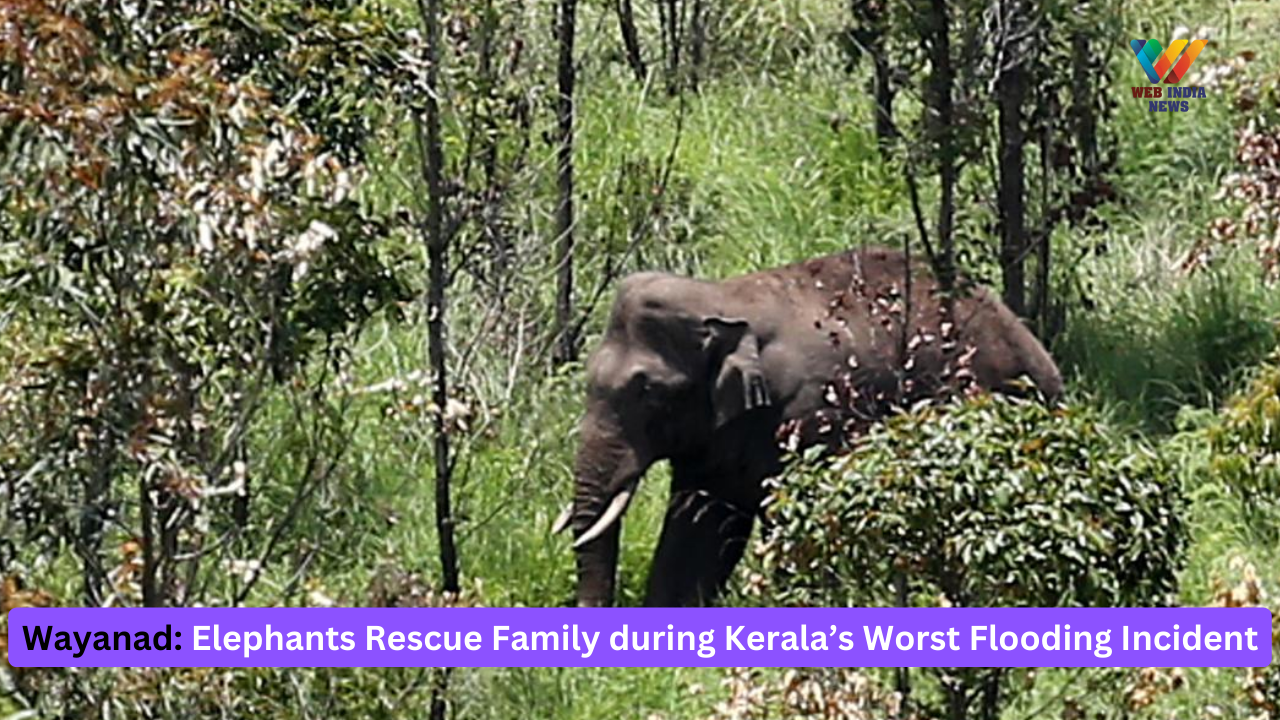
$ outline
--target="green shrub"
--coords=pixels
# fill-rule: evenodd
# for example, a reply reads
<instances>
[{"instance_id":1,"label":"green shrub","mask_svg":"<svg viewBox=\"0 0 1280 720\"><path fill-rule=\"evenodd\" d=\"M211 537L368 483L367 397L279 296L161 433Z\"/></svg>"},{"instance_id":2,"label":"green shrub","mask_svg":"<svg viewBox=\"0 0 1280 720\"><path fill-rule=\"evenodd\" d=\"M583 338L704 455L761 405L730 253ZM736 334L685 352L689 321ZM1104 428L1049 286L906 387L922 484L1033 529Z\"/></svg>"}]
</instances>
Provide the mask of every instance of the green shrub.
<instances>
[{"instance_id":1,"label":"green shrub","mask_svg":"<svg viewBox=\"0 0 1280 720\"><path fill-rule=\"evenodd\" d=\"M888 691L873 677L856 668L830 667L799 667L776 673L762 668L730 668L725 671L722 683L729 696L715 706L708 720L768 720L772 718L786 718L790 720L874 720L903 717L898 696Z\"/></svg>"},{"instance_id":2,"label":"green shrub","mask_svg":"<svg viewBox=\"0 0 1280 720\"><path fill-rule=\"evenodd\" d=\"M851 453L830 463L797 465L781 482L769 511L773 524L764 542L764 561L776 585L777 599L792 604L882 603L884 596L864 578L889 579L891 566L908 571L914 589L962 606L1114 606L1162 603L1173 590L1185 535L1179 512L1183 500L1169 466L1150 450L1111 432L1092 411L1083 408L1049 409L1039 404L990 396L906 413L873 430Z\"/></svg>"},{"instance_id":3,"label":"green shrub","mask_svg":"<svg viewBox=\"0 0 1280 720\"><path fill-rule=\"evenodd\" d=\"M1167 604L1173 594L1186 540L1180 487L1169 464L1147 448L1114 432L1086 408L1047 408L1037 403L986 396L962 402L930 406L893 418L860 440L850 454L831 461L799 463L781 479L767 513L771 520L755 559L763 565L754 588L767 604L843 606L1142 606ZM933 682L919 692L916 702L991 711L1024 684L1008 682L1014 671L949 668L930 671Z\"/></svg>"},{"instance_id":4,"label":"green shrub","mask_svg":"<svg viewBox=\"0 0 1280 720\"><path fill-rule=\"evenodd\" d=\"M1258 521L1260 514L1280 503L1280 387L1280 354L1264 364L1250 385L1223 410L1220 421L1208 430L1213 451L1212 472L1241 502L1246 514Z\"/></svg>"},{"instance_id":5,"label":"green shrub","mask_svg":"<svg viewBox=\"0 0 1280 720\"><path fill-rule=\"evenodd\" d=\"M1250 716L1252 720L1280 720L1280 613L1276 610L1272 610L1273 618L1273 659L1271 664L1264 668L1254 668L1249 670L1245 679L1245 692L1248 704L1258 713Z\"/></svg>"}]
</instances>

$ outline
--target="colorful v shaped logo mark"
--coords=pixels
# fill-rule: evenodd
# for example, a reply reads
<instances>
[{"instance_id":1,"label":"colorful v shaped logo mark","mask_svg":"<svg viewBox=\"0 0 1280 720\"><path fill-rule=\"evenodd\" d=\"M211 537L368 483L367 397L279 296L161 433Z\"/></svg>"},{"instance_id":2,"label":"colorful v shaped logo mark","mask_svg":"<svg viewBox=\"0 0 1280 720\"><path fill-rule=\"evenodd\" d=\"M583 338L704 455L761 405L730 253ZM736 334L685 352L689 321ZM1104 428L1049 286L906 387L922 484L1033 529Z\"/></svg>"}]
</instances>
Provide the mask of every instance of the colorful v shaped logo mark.
<instances>
[{"instance_id":1,"label":"colorful v shaped logo mark","mask_svg":"<svg viewBox=\"0 0 1280 720\"><path fill-rule=\"evenodd\" d=\"M1179 82L1196 58L1207 44L1208 40L1198 39L1189 41L1184 39L1173 41L1167 50L1162 53L1162 47L1159 41L1133 39L1130 45L1152 84L1159 84L1162 76L1165 84L1175 84ZM1179 54L1183 55L1178 59Z\"/></svg>"}]
</instances>

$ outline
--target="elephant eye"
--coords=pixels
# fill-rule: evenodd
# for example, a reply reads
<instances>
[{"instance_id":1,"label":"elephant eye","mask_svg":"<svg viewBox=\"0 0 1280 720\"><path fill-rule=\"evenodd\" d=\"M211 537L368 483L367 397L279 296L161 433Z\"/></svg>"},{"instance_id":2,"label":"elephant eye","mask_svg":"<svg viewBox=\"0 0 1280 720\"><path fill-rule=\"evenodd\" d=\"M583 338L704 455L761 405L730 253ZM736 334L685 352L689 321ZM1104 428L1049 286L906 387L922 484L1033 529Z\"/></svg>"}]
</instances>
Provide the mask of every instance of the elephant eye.
<instances>
[{"instance_id":1,"label":"elephant eye","mask_svg":"<svg viewBox=\"0 0 1280 720\"><path fill-rule=\"evenodd\" d=\"M645 395L653 388L652 383L647 373L643 372L637 372L632 377L629 384L635 393L639 395Z\"/></svg>"},{"instance_id":2,"label":"elephant eye","mask_svg":"<svg viewBox=\"0 0 1280 720\"><path fill-rule=\"evenodd\" d=\"M667 402L669 394L668 389L663 383L654 381L654 379L642 373L635 381L636 400L647 405L661 405Z\"/></svg>"}]
</instances>

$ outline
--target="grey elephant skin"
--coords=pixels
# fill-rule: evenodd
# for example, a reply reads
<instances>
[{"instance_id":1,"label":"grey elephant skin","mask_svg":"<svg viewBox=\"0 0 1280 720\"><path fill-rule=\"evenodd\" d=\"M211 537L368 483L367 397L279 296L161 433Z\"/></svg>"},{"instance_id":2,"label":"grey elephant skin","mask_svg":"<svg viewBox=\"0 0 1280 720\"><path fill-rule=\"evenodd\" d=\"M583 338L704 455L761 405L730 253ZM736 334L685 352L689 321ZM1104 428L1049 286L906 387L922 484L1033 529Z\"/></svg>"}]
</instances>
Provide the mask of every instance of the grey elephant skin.
<instances>
[{"instance_id":1,"label":"grey elephant skin","mask_svg":"<svg viewBox=\"0 0 1280 720\"><path fill-rule=\"evenodd\" d=\"M835 447L858 428L918 399L961 388L1028 394L1033 388L1052 402L1063 390L1059 369L1041 344L1014 314L987 291L958 280L952 293L943 294L925 262L910 263L900 251L869 247L717 282L659 273L639 273L622 280L601 342L587 363L588 390L575 465L575 497L555 525L574 529L579 606L605 606L613 604L622 518L644 473L657 461L670 460L672 481L669 504L648 580L646 606L684 606L710 603L723 588L742 555L765 493L764 481L780 472L785 452L822 443Z\"/></svg>"}]
</instances>

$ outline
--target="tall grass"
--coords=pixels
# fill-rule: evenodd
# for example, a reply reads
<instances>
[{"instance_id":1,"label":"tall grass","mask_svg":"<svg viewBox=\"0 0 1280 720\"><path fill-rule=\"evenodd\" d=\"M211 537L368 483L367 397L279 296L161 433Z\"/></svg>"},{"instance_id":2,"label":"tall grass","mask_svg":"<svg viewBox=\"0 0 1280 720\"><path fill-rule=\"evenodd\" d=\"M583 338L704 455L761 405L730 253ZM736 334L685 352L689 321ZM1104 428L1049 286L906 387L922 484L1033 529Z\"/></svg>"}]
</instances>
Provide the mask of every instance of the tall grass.
<instances>
[{"instance_id":1,"label":"tall grass","mask_svg":"<svg viewBox=\"0 0 1280 720\"><path fill-rule=\"evenodd\" d=\"M1077 380L1077 389L1118 407L1122 416L1151 430L1169 431L1182 406L1213 407L1236 387L1242 371L1263 358L1276 344L1276 324L1280 319L1280 298L1256 276L1256 266L1241 258L1196 277L1186 277L1176 267L1179 257L1144 239L1111 246L1107 259L1088 262L1093 307L1074 313L1056 349L1059 357Z\"/></svg>"}]
</instances>

